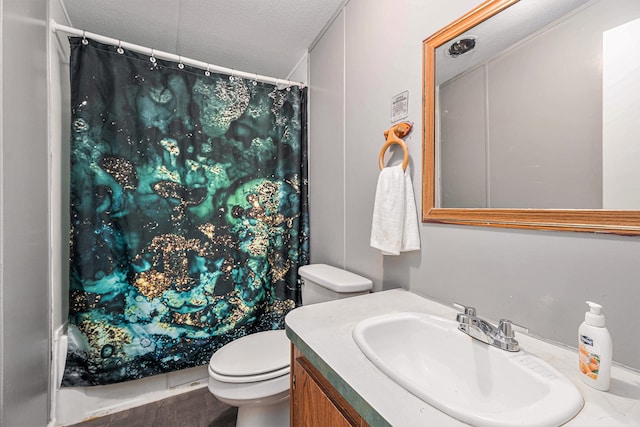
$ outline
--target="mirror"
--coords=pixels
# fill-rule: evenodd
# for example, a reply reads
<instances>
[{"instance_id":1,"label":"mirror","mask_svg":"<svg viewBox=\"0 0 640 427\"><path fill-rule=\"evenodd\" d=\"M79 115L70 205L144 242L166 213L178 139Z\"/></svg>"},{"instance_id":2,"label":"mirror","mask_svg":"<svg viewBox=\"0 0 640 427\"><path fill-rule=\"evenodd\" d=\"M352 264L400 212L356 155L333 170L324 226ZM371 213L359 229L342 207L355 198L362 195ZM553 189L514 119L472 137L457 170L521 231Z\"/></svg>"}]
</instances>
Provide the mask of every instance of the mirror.
<instances>
[{"instance_id":1,"label":"mirror","mask_svg":"<svg viewBox=\"0 0 640 427\"><path fill-rule=\"evenodd\" d=\"M640 42L640 2L632 0L489 0L423 42L424 67L423 204L423 221L472 225L578 231L640 235L640 57L636 49Z\"/></svg>"}]
</instances>

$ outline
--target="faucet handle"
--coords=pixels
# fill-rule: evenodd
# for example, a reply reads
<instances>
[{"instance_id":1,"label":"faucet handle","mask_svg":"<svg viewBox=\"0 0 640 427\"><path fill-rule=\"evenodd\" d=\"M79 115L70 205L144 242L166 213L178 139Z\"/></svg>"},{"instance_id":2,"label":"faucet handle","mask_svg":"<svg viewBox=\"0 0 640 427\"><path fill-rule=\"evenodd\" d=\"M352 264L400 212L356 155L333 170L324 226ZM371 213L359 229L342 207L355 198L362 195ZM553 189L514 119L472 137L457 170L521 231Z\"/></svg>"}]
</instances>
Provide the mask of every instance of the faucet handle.
<instances>
[{"instance_id":1,"label":"faucet handle","mask_svg":"<svg viewBox=\"0 0 640 427\"><path fill-rule=\"evenodd\" d=\"M472 317L476 317L476 309L473 307L469 306L465 306L461 304L454 302L452 306L464 312L464 314Z\"/></svg>"},{"instance_id":2,"label":"faucet handle","mask_svg":"<svg viewBox=\"0 0 640 427\"><path fill-rule=\"evenodd\" d=\"M514 338L515 336L512 326L512 322L509 320L505 319L501 319L499 322L498 327L499 332L505 337L508 338Z\"/></svg>"},{"instance_id":3,"label":"faucet handle","mask_svg":"<svg viewBox=\"0 0 640 427\"><path fill-rule=\"evenodd\" d=\"M525 333L529 333L529 329L520 325L516 324L511 321L507 319L500 319L498 326L499 331L507 338L511 338L515 337L514 330Z\"/></svg>"}]
</instances>

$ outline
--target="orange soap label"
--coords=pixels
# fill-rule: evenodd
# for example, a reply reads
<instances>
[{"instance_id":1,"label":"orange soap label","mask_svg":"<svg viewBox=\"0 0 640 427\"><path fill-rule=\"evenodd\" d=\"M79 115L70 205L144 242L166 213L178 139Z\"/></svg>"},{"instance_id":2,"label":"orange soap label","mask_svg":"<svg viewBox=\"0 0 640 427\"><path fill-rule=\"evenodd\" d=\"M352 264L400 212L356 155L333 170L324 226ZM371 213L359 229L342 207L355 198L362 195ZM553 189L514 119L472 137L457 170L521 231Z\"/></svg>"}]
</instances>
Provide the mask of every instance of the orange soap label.
<instances>
[{"instance_id":1,"label":"orange soap label","mask_svg":"<svg viewBox=\"0 0 640 427\"><path fill-rule=\"evenodd\" d=\"M587 348L584 343L580 342L579 347L579 364L581 372L591 378L596 380L598 376L600 364L600 356L596 354L590 352Z\"/></svg>"}]
</instances>

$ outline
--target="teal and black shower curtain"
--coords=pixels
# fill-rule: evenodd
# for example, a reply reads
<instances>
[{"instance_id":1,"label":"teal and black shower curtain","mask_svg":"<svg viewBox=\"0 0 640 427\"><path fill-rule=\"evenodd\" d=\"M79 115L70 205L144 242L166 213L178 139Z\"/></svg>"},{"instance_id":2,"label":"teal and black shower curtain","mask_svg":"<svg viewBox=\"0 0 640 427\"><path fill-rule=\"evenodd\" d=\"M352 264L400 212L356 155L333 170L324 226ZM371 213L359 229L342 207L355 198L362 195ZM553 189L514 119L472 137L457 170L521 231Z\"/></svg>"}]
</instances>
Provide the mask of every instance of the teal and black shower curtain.
<instances>
[{"instance_id":1,"label":"teal and black shower curtain","mask_svg":"<svg viewBox=\"0 0 640 427\"><path fill-rule=\"evenodd\" d=\"M212 73L77 37L71 37L71 84L72 128L71 137L69 342L63 386L84 386L109 384L206 364L215 350L234 339L257 331L284 328L284 315L301 302L297 269L308 262L308 223L306 153L306 89L288 88Z\"/></svg>"}]
</instances>

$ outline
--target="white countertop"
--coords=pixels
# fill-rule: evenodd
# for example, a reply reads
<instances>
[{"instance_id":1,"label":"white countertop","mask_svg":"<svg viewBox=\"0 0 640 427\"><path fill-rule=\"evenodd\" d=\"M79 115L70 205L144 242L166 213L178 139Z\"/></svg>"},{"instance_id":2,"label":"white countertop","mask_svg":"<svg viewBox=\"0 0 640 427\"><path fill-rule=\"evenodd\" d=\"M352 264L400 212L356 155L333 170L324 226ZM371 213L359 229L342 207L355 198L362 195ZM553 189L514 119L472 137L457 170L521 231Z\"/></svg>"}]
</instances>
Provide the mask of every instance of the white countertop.
<instances>
[{"instance_id":1,"label":"white countertop","mask_svg":"<svg viewBox=\"0 0 640 427\"><path fill-rule=\"evenodd\" d=\"M462 426L466 424L452 418L408 392L387 376L369 361L357 346L352 337L352 331L356 324L369 317L396 312L422 312L455 319L456 310L404 290L397 289L297 308L286 316L287 336L362 416L371 426ZM587 427L640 426L640 373L616 366L612 367L611 389L603 393L584 384L579 377L577 350L562 347L516 332L516 338L524 350L546 361L561 372L573 382L580 391L585 401L584 407L579 414L565 425L571 427Z\"/></svg>"}]
</instances>

